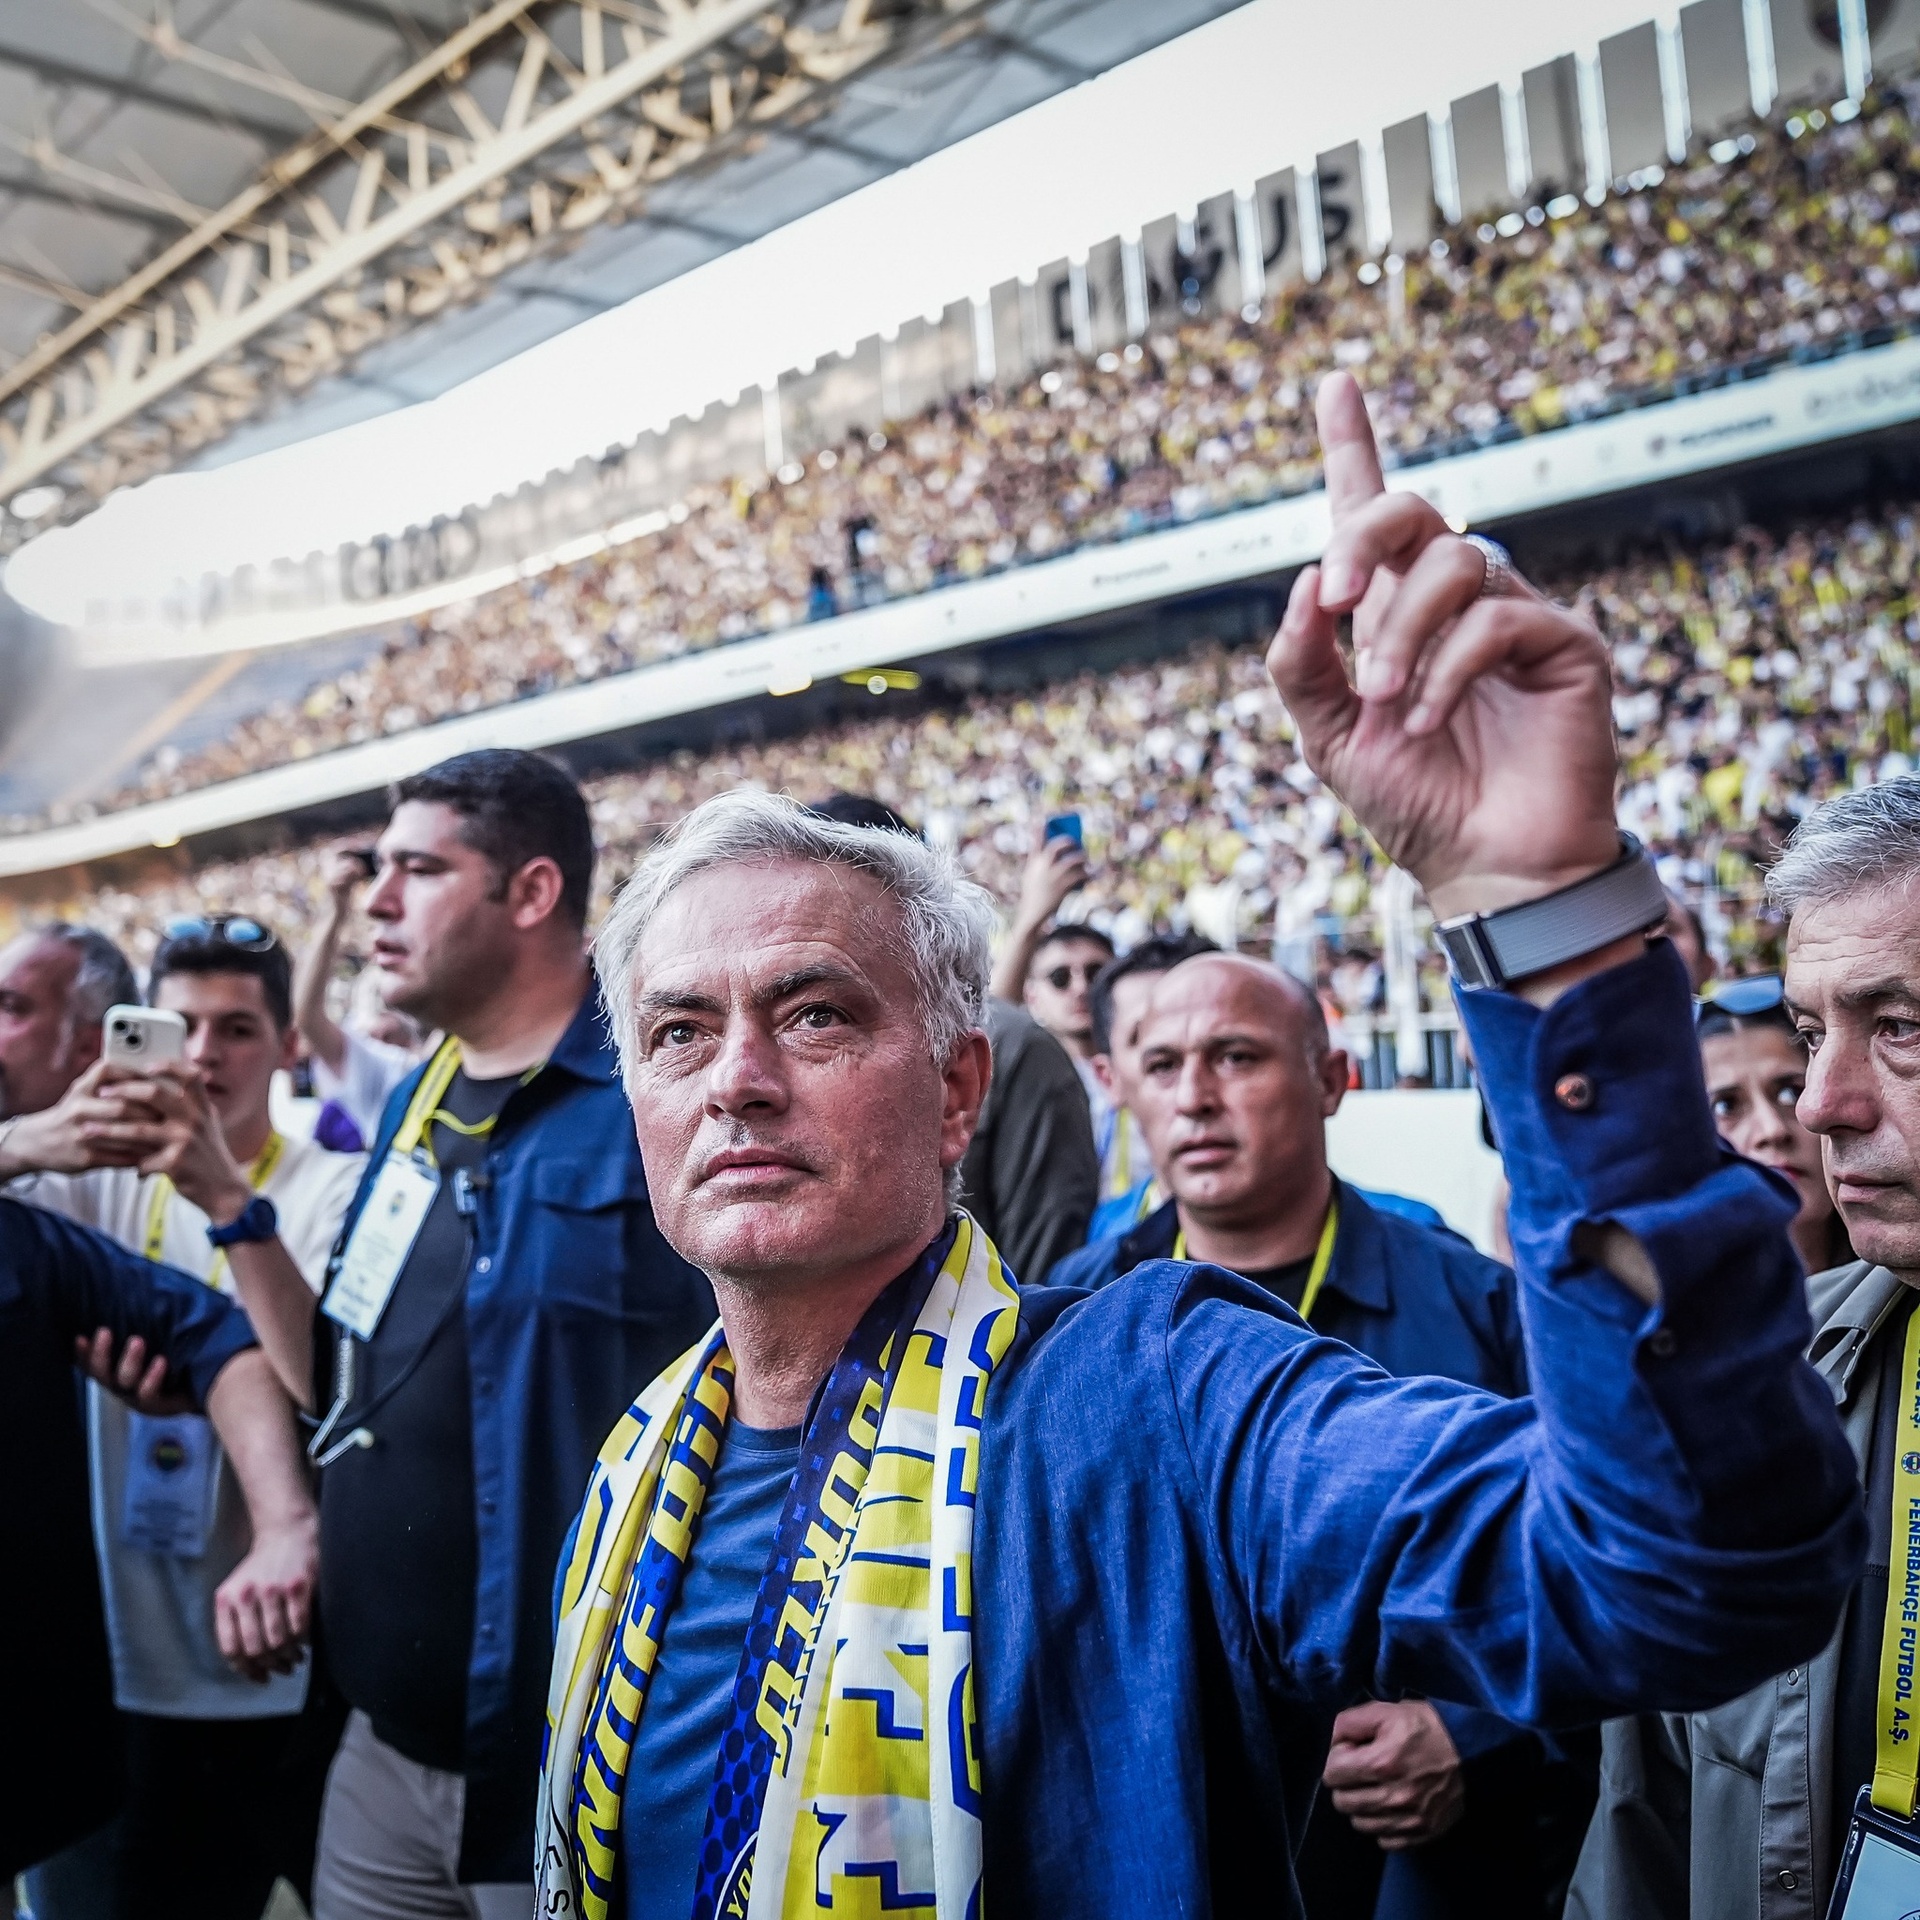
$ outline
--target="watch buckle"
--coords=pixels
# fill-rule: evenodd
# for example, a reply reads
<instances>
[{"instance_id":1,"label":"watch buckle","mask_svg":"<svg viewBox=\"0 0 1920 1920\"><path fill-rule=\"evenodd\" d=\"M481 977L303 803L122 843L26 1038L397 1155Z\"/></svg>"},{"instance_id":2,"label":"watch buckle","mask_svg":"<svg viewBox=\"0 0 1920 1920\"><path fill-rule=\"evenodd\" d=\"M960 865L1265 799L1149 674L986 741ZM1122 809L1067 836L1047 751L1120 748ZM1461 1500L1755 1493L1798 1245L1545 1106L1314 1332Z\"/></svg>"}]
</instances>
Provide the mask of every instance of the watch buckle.
<instances>
[{"instance_id":1,"label":"watch buckle","mask_svg":"<svg viewBox=\"0 0 1920 1920\"><path fill-rule=\"evenodd\" d=\"M1486 935L1481 915L1468 915L1436 925L1435 931L1458 984L1469 989L1497 988L1504 983L1504 975Z\"/></svg>"}]
</instances>

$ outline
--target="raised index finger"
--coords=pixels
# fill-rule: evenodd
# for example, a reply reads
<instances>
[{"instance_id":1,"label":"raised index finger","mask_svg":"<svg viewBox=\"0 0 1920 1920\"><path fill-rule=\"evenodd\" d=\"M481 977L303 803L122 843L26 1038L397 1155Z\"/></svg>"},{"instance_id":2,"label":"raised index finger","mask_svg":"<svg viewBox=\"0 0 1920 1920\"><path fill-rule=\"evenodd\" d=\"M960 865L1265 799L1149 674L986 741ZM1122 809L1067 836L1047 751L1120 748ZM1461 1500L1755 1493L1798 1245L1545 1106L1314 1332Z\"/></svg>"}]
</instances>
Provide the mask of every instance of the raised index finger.
<instances>
[{"instance_id":1,"label":"raised index finger","mask_svg":"<svg viewBox=\"0 0 1920 1920\"><path fill-rule=\"evenodd\" d=\"M1322 378L1316 396L1316 418L1323 449L1325 483L1333 525L1337 528L1343 520L1385 491L1384 479L1371 424L1358 383L1349 372L1337 371Z\"/></svg>"}]
</instances>

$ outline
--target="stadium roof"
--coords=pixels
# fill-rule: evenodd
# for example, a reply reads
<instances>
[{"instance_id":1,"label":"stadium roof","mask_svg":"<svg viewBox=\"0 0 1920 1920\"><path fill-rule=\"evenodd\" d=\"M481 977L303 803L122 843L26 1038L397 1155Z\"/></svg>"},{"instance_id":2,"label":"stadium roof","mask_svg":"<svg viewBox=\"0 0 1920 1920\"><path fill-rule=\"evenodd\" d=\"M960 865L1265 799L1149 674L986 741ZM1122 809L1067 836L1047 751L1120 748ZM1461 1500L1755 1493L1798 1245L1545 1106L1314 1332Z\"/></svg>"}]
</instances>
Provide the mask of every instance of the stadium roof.
<instances>
[{"instance_id":1,"label":"stadium roof","mask_svg":"<svg viewBox=\"0 0 1920 1920\"><path fill-rule=\"evenodd\" d=\"M240 436L216 458L301 438L434 395L514 353L1222 11L1221 0L566 0L0 0L0 498L28 512L0 516L0 547L49 514L75 519L104 494Z\"/></svg>"},{"instance_id":2,"label":"stadium roof","mask_svg":"<svg viewBox=\"0 0 1920 1920\"><path fill-rule=\"evenodd\" d=\"M1250 188L1257 179L1643 22L1649 0L1567 0L1551 10L1524 0L1476 0L1472 34L1426 0L1352 0L1339 10L1257 0L1119 67L843 196L747 245L728 247L714 233L680 242L689 271L665 278L666 246L649 255L651 288L419 406L380 413L397 395L367 388L334 404L379 416L215 470L122 492L90 519L37 540L9 566L9 590L52 618L64 618L105 579L154 584L395 532L514 488L926 312L932 312L1228 188ZM762 157L763 209L797 198ZM1132 19L1143 10L1116 5L1079 21ZM551 281L533 282L526 304L553 299ZM468 343L484 357L485 308ZM1164 32L1175 9L1146 9Z\"/></svg>"}]
</instances>

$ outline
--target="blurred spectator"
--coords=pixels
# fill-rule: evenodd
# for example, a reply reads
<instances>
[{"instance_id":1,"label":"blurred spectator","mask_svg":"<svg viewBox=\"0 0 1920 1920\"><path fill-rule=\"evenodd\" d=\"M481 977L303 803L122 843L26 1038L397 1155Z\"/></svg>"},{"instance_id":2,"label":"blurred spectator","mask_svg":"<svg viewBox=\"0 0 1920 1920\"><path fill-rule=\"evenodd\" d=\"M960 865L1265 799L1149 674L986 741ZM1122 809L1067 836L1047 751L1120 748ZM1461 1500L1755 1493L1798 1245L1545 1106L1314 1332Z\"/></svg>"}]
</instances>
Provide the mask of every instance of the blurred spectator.
<instances>
[{"instance_id":1,"label":"blurred spectator","mask_svg":"<svg viewBox=\"0 0 1920 1920\"><path fill-rule=\"evenodd\" d=\"M1668 888L1668 916L1651 937L1665 936L1673 945L1683 962L1696 995L1705 991L1716 970L1699 914L1683 897Z\"/></svg>"},{"instance_id":2,"label":"blurred spectator","mask_svg":"<svg viewBox=\"0 0 1920 1920\"><path fill-rule=\"evenodd\" d=\"M181 1910L213 1920L256 1920L280 1876L308 1896L322 1787L343 1716L311 1663L270 1678L228 1671L215 1638L216 1593L253 1548L241 1473L197 1417L151 1418L92 1381L86 1398L94 1523L118 1707L126 1730L127 1800L118 1841L126 1920L157 1920ZM154 962L148 997L186 1022L185 1062L135 1078L100 1064L81 1074L54 1104L17 1120L0 1148L0 1171L12 1195L105 1234L130 1253L165 1262L229 1296L261 1275L303 1296L308 1313L362 1164L273 1128L269 1089L293 1051L289 960L270 932L252 921L197 921L171 928ZM172 1482L153 1465L171 1449L181 1463Z\"/></svg>"},{"instance_id":3,"label":"blurred spectator","mask_svg":"<svg viewBox=\"0 0 1920 1920\"><path fill-rule=\"evenodd\" d=\"M837 568L856 606L1317 485L1313 385L1334 364L1358 371L1389 457L1423 459L1670 396L1679 386L1908 329L1920 314L1914 82L1880 89L1849 121L1815 110L1754 127L1672 172L1648 169L1597 208L1557 200L1504 235L1491 225L1448 230L1395 275L1338 260L1321 283L1282 291L1264 319L1182 317L1129 346L941 402L914 419L819 450L787 481L747 475L690 489L656 535L395 629L368 664L243 721L212 745L159 751L115 804L164 794L835 612ZM1662 692L1699 663L1723 681L1704 708L1681 699L1688 720L1706 719L1704 763L1658 806L1684 805L1701 782L1712 810L1751 822L1766 807L1767 766L1729 773L1722 698L1795 681L1799 698L1830 691L1839 715L1890 712L1869 659L1888 650L1840 617L1849 600L1902 601L1912 558L1888 568L1797 543L1736 562L1724 583L1696 578L1682 561L1625 597L1624 733L1669 718ZM1849 644L1812 667L1804 642L1850 624ZM1762 753L1793 759L1817 744L1792 725ZM1905 641L1886 666L1905 714ZM1400 320L1385 280L1405 295Z\"/></svg>"},{"instance_id":4,"label":"blurred spectator","mask_svg":"<svg viewBox=\"0 0 1920 1920\"><path fill-rule=\"evenodd\" d=\"M1198 954L1217 950L1216 944L1197 934L1150 936L1101 969L1088 994L1093 1051L1090 1064L1115 1110L1115 1143L1107 1172L1114 1191L1104 1192L1086 1237L1091 1243L1139 1222L1164 1202L1146 1140L1134 1112L1140 1055L1139 1033L1157 977Z\"/></svg>"},{"instance_id":5,"label":"blurred spectator","mask_svg":"<svg viewBox=\"0 0 1920 1920\"><path fill-rule=\"evenodd\" d=\"M965 1204L981 1222L1013 1273L1023 1281L1039 1284L1057 1262L1083 1245L1098 1194L1099 1170L1084 1088L1064 1047L1024 1009L990 996L986 1008L986 1027L994 1060L988 1095L961 1167Z\"/></svg>"},{"instance_id":6,"label":"blurred spectator","mask_svg":"<svg viewBox=\"0 0 1920 1920\"><path fill-rule=\"evenodd\" d=\"M1853 1252L1826 1178L1819 1139L1799 1120L1796 1108L1806 1082L1807 1054L1786 1007L1782 979L1776 974L1725 981L1714 995L1697 1006L1696 1027L1710 1103L1720 1135L1746 1157L1777 1171L1792 1183L1801 1205L1790 1232L1807 1273L1819 1274L1852 1261Z\"/></svg>"},{"instance_id":7,"label":"blurred spectator","mask_svg":"<svg viewBox=\"0 0 1920 1920\"><path fill-rule=\"evenodd\" d=\"M0 948L0 1122L50 1107L101 1054L103 1017L111 1005L137 1003L140 997L134 973L120 949L101 932L77 925L54 922L36 927Z\"/></svg>"}]
</instances>

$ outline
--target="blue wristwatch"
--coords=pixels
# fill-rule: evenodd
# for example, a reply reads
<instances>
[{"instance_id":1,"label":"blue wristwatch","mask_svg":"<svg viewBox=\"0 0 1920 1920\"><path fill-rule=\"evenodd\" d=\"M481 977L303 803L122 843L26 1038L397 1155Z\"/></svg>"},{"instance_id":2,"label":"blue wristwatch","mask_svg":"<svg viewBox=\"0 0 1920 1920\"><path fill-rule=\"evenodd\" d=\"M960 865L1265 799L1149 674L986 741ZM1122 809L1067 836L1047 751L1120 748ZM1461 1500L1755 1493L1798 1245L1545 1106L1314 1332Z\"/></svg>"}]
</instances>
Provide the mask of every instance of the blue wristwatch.
<instances>
[{"instance_id":1,"label":"blue wristwatch","mask_svg":"<svg viewBox=\"0 0 1920 1920\"><path fill-rule=\"evenodd\" d=\"M277 1212L271 1200L262 1194L255 1194L239 1214L225 1226L209 1225L206 1230L208 1240L216 1248L224 1248L237 1243L261 1242L274 1238L278 1232Z\"/></svg>"}]
</instances>

